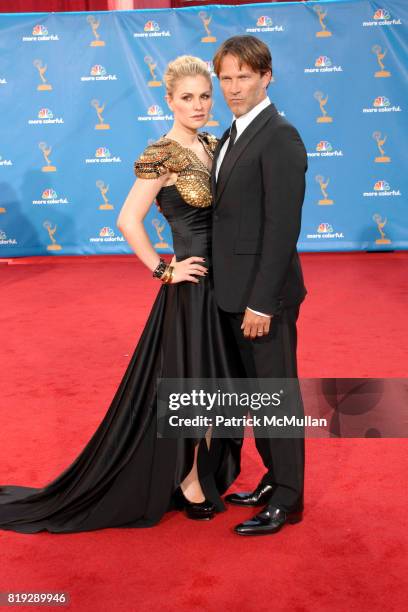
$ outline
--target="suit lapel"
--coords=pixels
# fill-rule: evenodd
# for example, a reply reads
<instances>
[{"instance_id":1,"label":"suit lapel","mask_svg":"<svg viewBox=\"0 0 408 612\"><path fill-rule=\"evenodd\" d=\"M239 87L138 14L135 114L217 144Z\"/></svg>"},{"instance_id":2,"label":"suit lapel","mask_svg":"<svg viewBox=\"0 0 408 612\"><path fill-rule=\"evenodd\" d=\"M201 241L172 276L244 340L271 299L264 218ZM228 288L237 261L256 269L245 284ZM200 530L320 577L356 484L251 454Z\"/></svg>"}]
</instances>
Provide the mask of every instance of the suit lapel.
<instances>
[{"instance_id":1,"label":"suit lapel","mask_svg":"<svg viewBox=\"0 0 408 612\"><path fill-rule=\"evenodd\" d=\"M219 173L215 191L214 205L216 205L222 194L227 184L234 166L237 161L251 141L270 119L278 114L276 107L272 104L262 110L242 133L230 151L228 155L223 161L222 166Z\"/></svg>"},{"instance_id":2,"label":"suit lapel","mask_svg":"<svg viewBox=\"0 0 408 612\"><path fill-rule=\"evenodd\" d=\"M211 178L211 188L213 201L215 201L216 193L216 172L217 160L222 147L229 135L230 127L224 133L220 140L218 142L215 151L214 149L213 160Z\"/></svg>"}]
</instances>

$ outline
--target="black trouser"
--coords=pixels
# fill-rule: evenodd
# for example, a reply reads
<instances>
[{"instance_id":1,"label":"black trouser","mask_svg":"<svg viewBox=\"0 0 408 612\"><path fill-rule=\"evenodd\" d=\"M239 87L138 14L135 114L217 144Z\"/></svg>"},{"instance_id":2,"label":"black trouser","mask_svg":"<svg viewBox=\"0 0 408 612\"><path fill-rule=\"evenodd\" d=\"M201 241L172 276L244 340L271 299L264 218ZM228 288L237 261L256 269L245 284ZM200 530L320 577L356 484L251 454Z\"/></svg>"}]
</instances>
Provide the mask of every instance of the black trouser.
<instances>
[{"instance_id":1,"label":"black trouser","mask_svg":"<svg viewBox=\"0 0 408 612\"><path fill-rule=\"evenodd\" d=\"M299 312L299 306L284 308L281 314L273 317L268 335L253 339L245 338L241 329L243 313L231 313L220 311L226 323L231 326L240 352L247 378L297 378L297 362L296 358L297 336L296 323ZM268 471L262 479L262 484L275 484L276 488L269 503L287 511L303 506L304 466L304 438L277 438L257 437L255 432L256 447ZM302 399L299 394L298 401Z\"/></svg>"}]
</instances>

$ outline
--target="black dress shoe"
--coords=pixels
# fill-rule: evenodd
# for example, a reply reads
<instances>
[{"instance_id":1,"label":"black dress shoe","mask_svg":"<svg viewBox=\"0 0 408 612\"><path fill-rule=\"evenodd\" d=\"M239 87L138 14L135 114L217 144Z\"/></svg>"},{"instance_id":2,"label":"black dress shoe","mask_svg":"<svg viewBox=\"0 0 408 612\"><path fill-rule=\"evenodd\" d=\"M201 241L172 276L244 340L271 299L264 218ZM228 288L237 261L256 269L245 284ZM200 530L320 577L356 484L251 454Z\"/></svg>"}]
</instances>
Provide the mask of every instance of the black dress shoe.
<instances>
[{"instance_id":1,"label":"black dress shoe","mask_svg":"<svg viewBox=\"0 0 408 612\"><path fill-rule=\"evenodd\" d=\"M300 522L302 519L302 511L298 510L290 512L285 511L273 506L266 506L263 511L262 511L251 519L237 525L234 529L235 532L240 535L263 535L272 534L278 532L286 523L293 524Z\"/></svg>"},{"instance_id":2,"label":"black dress shoe","mask_svg":"<svg viewBox=\"0 0 408 612\"><path fill-rule=\"evenodd\" d=\"M184 509L187 517L194 520L209 520L214 518L216 509L213 503L206 499L202 502L193 502L188 500L184 495L180 487L179 487L175 493L177 506L180 509Z\"/></svg>"},{"instance_id":3,"label":"black dress shoe","mask_svg":"<svg viewBox=\"0 0 408 612\"><path fill-rule=\"evenodd\" d=\"M237 493L230 494L225 497L225 501L231 504L239 505L244 506L261 506L266 504L270 498L274 489L273 485L265 485L259 484L253 492L249 492Z\"/></svg>"}]
</instances>

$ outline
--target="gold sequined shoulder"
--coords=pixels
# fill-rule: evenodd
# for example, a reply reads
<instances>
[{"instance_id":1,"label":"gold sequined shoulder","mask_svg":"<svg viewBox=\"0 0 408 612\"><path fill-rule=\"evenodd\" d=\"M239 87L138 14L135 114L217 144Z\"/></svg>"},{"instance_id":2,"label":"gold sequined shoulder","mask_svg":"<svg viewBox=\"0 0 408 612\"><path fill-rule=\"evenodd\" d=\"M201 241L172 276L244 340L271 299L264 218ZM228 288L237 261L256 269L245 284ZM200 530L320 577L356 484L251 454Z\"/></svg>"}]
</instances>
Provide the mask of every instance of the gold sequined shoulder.
<instances>
[{"instance_id":1,"label":"gold sequined shoulder","mask_svg":"<svg viewBox=\"0 0 408 612\"><path fill-rule=\"evenodd\" d=\"M162 138L148 146L134 163L134 169L135 173L138 178L151 179L157 178L169 172L179 172L184 169L189 165L189 160L182 148L177 146L177 143L168 139Z\"/></svg>"},{"instance_id":2,"label":"gold sequined shoulder","mask_svg":"<svg viewBox=\"0 0 408 612\"><path fill-rule=\"evenodd\" d=\"M205 140L211 151L212 152L214 152L218 143L218 138L211 134L207 132L201 132L200 134Z\"/></svg>"}]
</instances>

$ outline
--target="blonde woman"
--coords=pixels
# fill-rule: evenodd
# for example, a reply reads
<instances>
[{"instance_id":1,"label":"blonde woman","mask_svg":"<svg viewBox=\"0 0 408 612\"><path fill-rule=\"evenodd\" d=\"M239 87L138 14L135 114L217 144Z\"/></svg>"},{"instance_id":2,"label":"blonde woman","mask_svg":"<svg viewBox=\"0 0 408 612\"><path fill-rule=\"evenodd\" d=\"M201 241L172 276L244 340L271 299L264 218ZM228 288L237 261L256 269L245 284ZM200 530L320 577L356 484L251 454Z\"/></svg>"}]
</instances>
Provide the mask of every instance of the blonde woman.
<instances>
[{"instance_id":1,"label":"blonde woman","mask_svg":"<svg viewBox=\"0 0 408 612\"><path fill-rule=\"evenodd\" d=\"M207 123L212 105L212 82L206 64L198 58L183 55L170 63L165 74L166 100L174 115L174 123L169 132L147 148L135 163L136 180L129 193L116 222L135 253L150 270L161 286L141 337L107 413L91 439L76 460L58 477L42 489L14 486L0 487L0 529L29 533L45 530L62 533L84 531L112 527L143 527L155 525L169 509L182 508L191 519L209 519L225 508L220 496L228 487L239 471L240 441L222 440L157 438L156 406L157 378L226 378L240 375L233 340L222 327L214 298L211 265L211 209L210 172L217 139L207 133L197 131ZM144 229L143 221L155 197L171 227L175 254L170 265L163 261L154 249Z\"/></svg>"}]
</instances>

